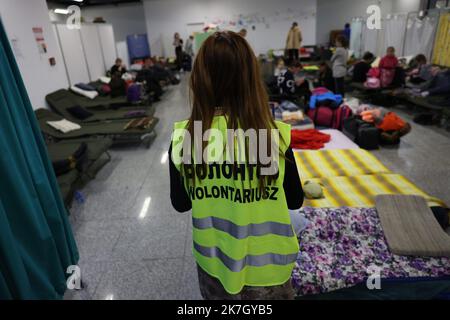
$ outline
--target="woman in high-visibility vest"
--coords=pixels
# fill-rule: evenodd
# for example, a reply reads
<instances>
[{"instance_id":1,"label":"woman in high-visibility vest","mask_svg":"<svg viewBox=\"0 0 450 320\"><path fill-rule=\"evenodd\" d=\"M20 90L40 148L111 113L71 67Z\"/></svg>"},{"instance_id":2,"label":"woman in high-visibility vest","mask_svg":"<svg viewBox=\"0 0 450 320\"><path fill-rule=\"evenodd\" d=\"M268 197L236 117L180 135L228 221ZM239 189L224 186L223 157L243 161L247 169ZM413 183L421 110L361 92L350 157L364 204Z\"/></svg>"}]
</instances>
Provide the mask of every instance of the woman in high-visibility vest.
<instances>
[{"instance_id":1,"label":"woman in high-visibility vest","mask_svg":"<svg viewBox=\"0 0 450 320\"><path fill-rule=\"evenodd\" d=\"M193 223L193 253L197 263L200 291L204 299L292 299L294 295L290 280L299 249L297 236L292 224L289 209L298 210L303 202L303 193L290 142L290 126L273 120L266 91L260 75L259 67L254 53L245 39L234 32L217 32L206 40L198 53L190 79L192 114L188 120L175 123L170 150L171 201L175 209L181 213L192 209Z\"/></svg>"}]
</instances>

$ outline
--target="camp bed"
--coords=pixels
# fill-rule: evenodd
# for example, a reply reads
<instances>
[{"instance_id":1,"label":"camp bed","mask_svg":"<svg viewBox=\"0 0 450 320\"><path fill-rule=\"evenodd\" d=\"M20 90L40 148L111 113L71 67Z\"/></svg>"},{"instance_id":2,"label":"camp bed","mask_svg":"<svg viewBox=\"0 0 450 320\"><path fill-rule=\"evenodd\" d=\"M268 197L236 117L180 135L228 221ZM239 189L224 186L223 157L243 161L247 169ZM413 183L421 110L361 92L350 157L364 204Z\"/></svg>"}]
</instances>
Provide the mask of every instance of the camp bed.
<instances>
[{"instance_id":1,"label":"camp bed","mask_svg":"<svg viewBox=\"0 0 450 320\"><path fill-rule=\"evenodd\" d=\"M88 106L80 104L78 100L83 97L78 97L77 95L66 90L62 89L52 93L46 96L46 100L50 107L54 111L68 120L79 123L83 123L110 120L126 119L140 117L150 117L154 115L155 109L153 106L138 106L114 109L109 106L111 105L104 104L100 104L96 106ZM69 109L73 107L77 107L91 114L91 115L84 119L80 119L70 112Z\"/></svg>"},{"instance_id":2,"label":"camp bed","mask_svg":"<svg viewBox=\"0 0 450 320\"><path fill-rule=\"evenodd\" d=\"M58 177L57 178L58 185L65 204L67 206L69 206L73 199L74 194L75 190L74 187L77 180L79 179L80 175L78 171L76 170L72 170L67 173Z\"/></svg>"},{"instance_id":3,"label":"camp bed","mask_svg":"<svg viewBox=\"0 0 450 320\"><path fill-rule=\"evenodd\" d=\"M445 108L442 106L440 106L431 102L428 98L420 97L422 96L417 96L407 95L406 97L405 95L405 100L412 104L416 106L435 111L441 111Z\"/></svg>"},{"instance_id":4,"label":"camp bed","mask_svg":"<svg viewBox=\"0 0 450 320\"><path fill-rule=\"evenodd\" d=\"M106 109L115 109L132 107L134 108L144 106L149 106L149 102L145 101L141 103L131 103L128 101L126 96L113 97L109 96L102 96L100 95L93 99L90 99L66 89L61 89L49 94L53 97L57 97L60 99L63 97L71 99L75 104L80 106L86 108L90 110L95 109L103 110Z\"/></svg>"},{"instance_id":5,"label":"camp bed","mask_svg":"<svg viewBox=\"0 0 450 320\"><path fill-rule=\"evenodd\" d=\"M65 140L55 143L47 145L47 148L51 161L54 162L67 159L75 153L82 143L86 143L87 147L87 156L86 163L83 167L81 174L85 174L89 179L93 179L103 166L110 161L111 158L107 150L112 146L113 142L110 138L90 138L90 139L70 140Z\"/></svg>"},{"instance_id":6,"label":"camp bed","mask_svg":"<svg viewBox=\"0 0 450 320\"><path fill-rule=\"evenodd\" d=\"M59 141L60 140L77 139L89 137L107 137L113 139L113 145L125 144L143 142L148 147L150 147L151 142L156 134L154 130L159 120L156 118L152 118L150 125L146 129L131 128L133 129L124 130L129 121L127 120L107 121L92 123L86 123L81 125L81 129L66 133L61 132L48 125L47 121L59 121L64 118L47 109L37 109L35 113L43 133Z\"/></svg>"},{"instance_id":7,"label":"camp bed","mask_svg":"<svg viewBox=\"0 0 450 320\"><path fill-rule=\"evenodd\" d=\"M294 153L299 173L302 181L315 178L326 178L344 176L348 177L361 175L382 174L391 173L391 171L382 164L376 157L366 150L360 149L353 149L343 150L335 149L337 150L303 151L297 151Z\"/></svg>"},{"instance_id":8,"label":"camp bed","mask_svg":"<svg viewBox=\"0 0 450 320\"><path fill-rule=\"evenodd\" d=\"M311 208L303 207L301 213L309 222L299 238L300 252L293 270L291 282L298 295L297 299L312 300L371 300L436 299L447 296L450 292L450 259L445 257L407 256L394 254L389 248L386 238L386 234L376 208Z\"/></svg>"},{"instance_id":9,"label":"camp bed","mask_svg":"<svg viewBox=\"0 0 450 320\"><path fill-rule=\"evenodd\" d=\"M304 206L308 207L327 208L347 207L362 208L371 208L375 207L375 197L379 195L396 195L415 195L424 197L430 207L448 207L442 201L427 194L403 176L396 174L383 174L362 175L348 177L342 176L310 179L310 181L317 183L321 185L324 193L324 198L315 200L305 199Z\"/></svg>"}]
</instances>

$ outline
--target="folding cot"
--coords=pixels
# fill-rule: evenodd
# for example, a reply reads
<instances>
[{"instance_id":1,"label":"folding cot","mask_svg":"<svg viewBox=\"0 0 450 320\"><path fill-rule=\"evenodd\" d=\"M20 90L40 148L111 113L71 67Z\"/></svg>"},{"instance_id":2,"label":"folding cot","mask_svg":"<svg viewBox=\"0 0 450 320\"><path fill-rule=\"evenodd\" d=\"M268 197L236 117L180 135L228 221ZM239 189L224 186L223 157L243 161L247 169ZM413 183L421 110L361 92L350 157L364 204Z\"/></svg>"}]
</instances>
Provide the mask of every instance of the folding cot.
<instances>
[{"instance_id":1,"label":"folding cot","mask_svg":"<svg viewBox=\"0 0 450 320\"><path fill-rule=\"evenodd\" d=\"M133 128L125 130L128 120L105 121L93 123L86 123L81 125L81 129L67 133L63 133L55 129L46 123L49 121L59 121L64 118L46 109L37 109L35 113L43 133L59 141L60 140L77 139L91 137L107 137L113 139L113 145L142 142L149 148L152 140L156 134L154 130L159 120L156 118L152 118L147 128L140 129L138 128Z\"/></svg>"},{"instance_id":2,"label":"folding cot","mask_svg":"<svg viewBox=\"0 0 450 320\"><path fill-rule=\"evenodd\" d=\"M100 104L96 106L82 106L78 103L79 97L75 94L63 89L52 93L46 96L46 101L52 109L54 111L68 120L79 123L95 122L100 121L111 120L126 119L142 117L152 117L156 109L152 106L141 106L143 107L136 106L124 108L113 109L108 105ZM84 119L80 119L68 110L73 107L80 108L83 113L87 113L87 117Z\"/></svg>"},{"instance_id":3,"label":"folding cot","mask_svg":"<svg viewBox=\"0 0 450 320\"><path fill-rule=\"evenodd\" d=\"M102 110L107 109L117 109L121 108L132 107L149 106L149 104L146 100L138 104L133 104L128 101L126 96L110 97L112 96L97 96L96 98L92 99L79 95L69 90L65 89L61 89L51 93L52 97L56 97L60 98L65 97L71 99L75 104L88 109L98 109Z\"/></svg>"},{"instance_id":4,"label":"folding cot","mask_svg":"<svg viewBox=\"0 0 450 320\"><path fill-rule=\"evenodd\" d=\"M87 147L87 155L85 160L81 167L77 168L72 168L67 172L58 176L57 178L63 198L66 204L69 205L72 200L76 187L80 187L85 183L92 179L94 179L96 175L111 159L109 155L108 150L113 143L111 139L107 138L88 138L90 139L73 140L69 140L52 143L47 146L48 153L50 158L53 163L60 161L69 159L78 149L82 143L86 143Z\"/></svg>"},{"instance_id":5,"label":"folding cot","mask_svg":"<svg viewBox=\"0 0 450 320\"><path fill-rule=\"evenodd\" d=\"M322 184L325 198L315 200L305 199L304 207L299 211L308 222L304 230L299 236L300 251L292 275L292 283L297 293L298 300L400 299L437 299L450 297L450 259L445 257L403 256L393 254L389 249L374 200L377 195L394 194L417 195L425 198L429 206L447 208L446 204L438 199L431 197L401 175L394 174L375 157L367 151L360 149L350 150L327 150L294 152L300 175L303 183L309 180ZM370 290L365 282L377 272L381 285L381 290Z\"/></svg>"},{"instance_id":6,"label":"folding cot","mask_svg":"<svg viewBox=\"0 0 450 320\"><path fill-rule=\"evenodd\" d=\"M366 150L356 149L354 150L330 150L295 152L295 156L300 176L304 184L308 180L319 183L323 186L324 198L312 200L305 200L304 206L319 208L351 207L362 208L371 208L375 206L375 196L383 194L419 195L425 197L430 206L447 207L442 201L427 194L403 176L393 173L387 168L375 157Z\"/></svg>"}]
</instances>

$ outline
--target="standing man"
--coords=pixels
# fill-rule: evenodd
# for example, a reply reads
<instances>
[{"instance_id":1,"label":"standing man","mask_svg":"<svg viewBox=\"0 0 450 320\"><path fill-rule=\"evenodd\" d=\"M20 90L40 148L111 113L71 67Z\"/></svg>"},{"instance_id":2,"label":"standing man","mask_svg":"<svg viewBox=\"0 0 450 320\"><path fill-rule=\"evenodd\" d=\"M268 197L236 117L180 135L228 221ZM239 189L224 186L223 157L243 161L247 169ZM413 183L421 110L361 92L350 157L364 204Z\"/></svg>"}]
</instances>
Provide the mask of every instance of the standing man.
<instances>
[{"instance_id":1,"label":"standing man","mask_svg":"<svg viewBox=\"0 0 450 320\"><path fill-rule=\"evenodd\" d=\"M289 31L286 42L286 47L288 54L288 58L290 63L294 61L298 61L299 59L299 51L301 47L302 41L302 33L299 27L297 22L294 22L290 30Z\"/></svg>"},{"instance_id":2,"label":"standing man","mask_svg":"<svg viewBox=\"0 0 450 320\"><path fill-rule=\"evenodd\" d=\"M185 49L185 53L191 57L194 57L195 53L194 52L194 36L192 35L191 34L187 40L186 39Z\"/></svg>"},{"instance_id":3,"label":"standing man","mask_svg":"<svg viewBox=\"0 0 450 320\"><path fill-rule=\"evenodd\" d=\"M175 47L176 61L178 69L179 70L181 69L182 65L182 61L183 45L183 41L181 38L179 33L175 33L174 36L173 46Z\"/></svg>"}]
</instances>

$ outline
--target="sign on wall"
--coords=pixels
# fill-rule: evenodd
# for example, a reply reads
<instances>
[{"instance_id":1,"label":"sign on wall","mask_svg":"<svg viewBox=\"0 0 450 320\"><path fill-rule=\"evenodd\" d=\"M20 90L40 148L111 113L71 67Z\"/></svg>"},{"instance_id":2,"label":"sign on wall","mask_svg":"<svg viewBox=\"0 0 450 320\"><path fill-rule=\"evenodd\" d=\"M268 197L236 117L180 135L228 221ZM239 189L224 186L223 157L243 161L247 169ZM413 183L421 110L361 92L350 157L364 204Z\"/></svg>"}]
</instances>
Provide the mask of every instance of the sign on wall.
<instances>
[{"instance_id":1,"label":"sign on wall","mask_svg":"<svg viewBox=\"0 0 450 320\"><path fill-rule=\"evenodd\" d=\"M35 40L37 44L39 53L42 55L46 54L47 52L47 45L46 45L43 33L43 28L41 27L33 27L32 29L34 34Z\"/></svg>"}]
</instances>

